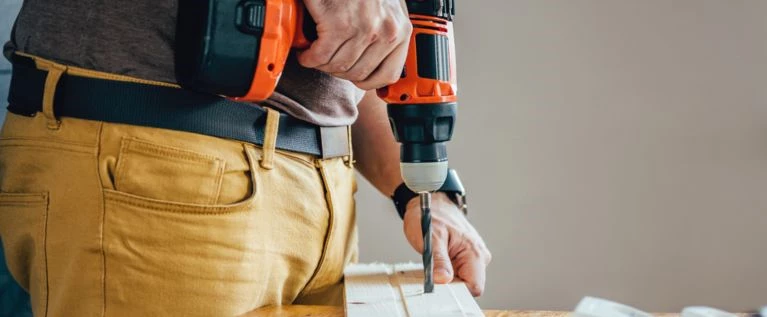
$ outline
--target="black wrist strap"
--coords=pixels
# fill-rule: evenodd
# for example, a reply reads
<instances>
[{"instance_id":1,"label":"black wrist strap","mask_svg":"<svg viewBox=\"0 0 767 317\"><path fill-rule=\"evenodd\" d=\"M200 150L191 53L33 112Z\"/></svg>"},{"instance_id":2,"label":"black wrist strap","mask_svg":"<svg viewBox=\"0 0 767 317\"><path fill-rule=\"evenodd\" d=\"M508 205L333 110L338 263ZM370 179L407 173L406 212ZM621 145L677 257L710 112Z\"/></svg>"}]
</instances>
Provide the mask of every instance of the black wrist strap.
<instances>
[{"instance_id":1,"label":"black wrist strap","mask_svg":"<svg viewBox=\"0 0 767 317\"><path fill-rule=\"evenodd\" d=\"M394 203L395 208L401 219L404 219L404 216L408 202L412 199L418 196L418 194L414 192L407 187L405 183L401 183L397 188L394 193L392 197L391 197Z\"/></svg>"},{"instance_id":2,"label":"black wrist strap","mask_svg":"<svg viewBox=\"0 0 767 317\"><path fill-rule=\"evenodd\" d=\"M455 203L461 205L464 203L457 201L456 195L465 196L465 190L456 171L452 169L449 169L446 180L441 188L436 192L443 192L448 193L451 200ZM407 205L410 200L418 196L419 195L408 188L405 183L401 183L397 188L391 198L400 217L404 219L404 215L407 209ZM462 205L460 209L465 210Z\"/></svg>"}]
</instances>

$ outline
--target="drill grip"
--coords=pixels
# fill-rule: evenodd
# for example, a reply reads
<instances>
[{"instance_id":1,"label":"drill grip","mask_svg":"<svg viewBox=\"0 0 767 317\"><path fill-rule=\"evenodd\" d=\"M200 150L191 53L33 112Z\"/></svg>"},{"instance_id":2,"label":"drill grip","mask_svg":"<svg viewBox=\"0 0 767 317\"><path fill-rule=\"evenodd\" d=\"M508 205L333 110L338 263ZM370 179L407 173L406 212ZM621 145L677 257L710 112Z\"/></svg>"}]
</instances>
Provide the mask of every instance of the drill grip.
<instances>
[{"instance_id":1,"label":"drill grip","mask_svg":"<svg viewBox=\"0 0 767 317\"><path fill-rule=\"evenodd\" d=\"M317 26L311 15L299 0L297 12L298 13L297 20L296 34L295 34L292 46L293 48L302 49L306 49L310 47L312 42L316 41L318 39Z\"/></svg>"},{"instance_id":2,"label":"drill grip","mask_svg":"<svg viewBox=\"0 0 767 317\"><path fill-rule=\"evenodd\" d=\"M409 43L405 65L398 81L377 91L378 96L390 104L434 104L452 102L456 102L456 78L454 34L452 26L453 12L453 1L449 0L415 1L407 1L411 23L413 27Z\"/></svg>"},{"instance_id":3,"label":"drill grip","mask_svg":"<svg viewBox=\"0 0 767 317\"><path fill-rule=\"evenodd\" d=\"M452 21L455 14L455 7L454 0L432 0L428 1L420 0L406 0L407 9L410 14L414 14L435 17L445 19L449 21Z\"/></svg>"}]
</instances>

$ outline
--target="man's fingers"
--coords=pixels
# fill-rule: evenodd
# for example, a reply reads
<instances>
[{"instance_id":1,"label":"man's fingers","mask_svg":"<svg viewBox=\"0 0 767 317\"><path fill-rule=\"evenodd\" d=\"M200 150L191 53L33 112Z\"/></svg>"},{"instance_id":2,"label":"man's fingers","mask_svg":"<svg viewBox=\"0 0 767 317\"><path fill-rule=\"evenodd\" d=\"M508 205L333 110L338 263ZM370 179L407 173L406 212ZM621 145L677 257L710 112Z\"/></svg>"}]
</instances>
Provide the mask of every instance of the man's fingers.
<instances>
[{"instance_id":1,"label":"man's fingers","mask_svg":"<svg viewBox=\"0 0 767 317\"><path fill-rule=\"evenodd\" d=\"M317 40L306 50L298 53L298 60L301 65L308 68L315 68L319 66L324 65L330 62L342 46L346 44L347 41L351 40L352 34L342 34L334 33L333 36L319 36Z\"/></svg>"},{"instance_id":2,"label":"man's fingers","mask_svg":"<svg viewBox=\"0 0 767 317\"><path fill-rule=\"evenodd\" d=\"M359 58L349 69L344 72L339 72L333 73L333 75L354 82L359 82L366 79L379 67L383 66L383 62L387 57L396 47L389 45L381 41L377 41L368 47Z\"/></svg>"},{"instance_id":3,"label":"man's fingers","mask_svg":"<svg viewBox=\"0 0 767 317\"><path fill-rule=\"evenodd\" d=\"M434 279L436 283L447 283L456 278L462 279L473 296L480 296L484 290L486 279L486 268L490 263L492 256L482 239L457 208L457 207L445 197L445 201L439 198L433 201L432 219L432 258L434 262ZM408 240L415 249L422 253L423 240L420 224L420 211L417 200L408 202L408 209L404 217L404 229Z\"/></svg>"},{"instance_id":4,"label":"man's fingers","mask_svg":"<svg viewBox=\"0 0 767 317\"><path fill-rule=\"evenodd\" d=\"M349 79L359 88L365 90L376 89L395 82L399 79L403 69L397 65L403 65L407 55L407 47L408 43L404 42L392 50L380 64L377 63L361 65L357 71L360 71L355 73L356 64L348 73L354 77Z\"/></svg>"},{"instance_id":5,"label":"man's fingers","mask_svg":"<svg viewBox=\"0 0 767 317\"><path fill-rule=\"evenodd\" d=\"M454 262L457 272L457 276L465 282L467 287L473 296L480 296L484 290L486 278L486 267L490 261L489 256L489 252L485 249L480 250L481 247L466 247L457 254L454 258Z\"/></svg>"},{"instance_id":6,"label":"man's fingers","mask_svg":"<svg viewBox=\"0 0 767 317\"><path fill-rule=\"evenodd\" d=\"M316 67L316 69L329 73L344 73L350 70L355 65L362 55L371 44L375 43L375 39L365 34L357 34L356 36L346 41L338 50L331 59L330 61L323 65Z\"/></svg>"},{"instance_id":7,"label":"man's fingers","mask_svg":"<svg viewBox=\"0 0 767 317\"><path fill-rule=\"evenodd\" d=\"M447 237L442 238L433 238L432 244L434 271L434 275L433 275L435 283L443 284L451 282L454 276L453 266L448 252Z\"/></svg>"},{"instance_id":8,"label":"man's fingers","mask_svg":"<svg viewBox=\"0 0 767 317\"><path fill-rule=\"evenodd\" d=\"M412 28L402 1L398 0L359 1L337 0L305 0L304 4L317 25L318 39L305 51L298 54L298 60L301 65L308 68L314 68L353 82L359 87L366 90L382 87L395 81L402 69L405 59L403 54L392 54L392 50L406 51Z\"/></svg>"}]
</instances>

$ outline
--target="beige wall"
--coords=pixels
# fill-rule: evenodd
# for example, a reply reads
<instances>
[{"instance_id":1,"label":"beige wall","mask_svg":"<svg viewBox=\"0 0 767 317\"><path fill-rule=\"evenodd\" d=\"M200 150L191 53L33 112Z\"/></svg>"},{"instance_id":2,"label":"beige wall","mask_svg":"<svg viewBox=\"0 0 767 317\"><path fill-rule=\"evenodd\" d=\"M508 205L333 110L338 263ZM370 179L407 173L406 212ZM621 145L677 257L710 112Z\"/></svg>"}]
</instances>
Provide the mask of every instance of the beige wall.
<instances>
[{"instance_id":1,"label":"beige wall","mask_svg":"<svg viewBox=\"0 0 767 317\"><path fill-rule=\"evenodd\" d=\"M607 297L649 310L678 311L683 305L704 304L735 310L751 309L767 303L767 0L706 0L519 0L458 1L457 26L461 109L457 134L450 147L452 165L460 170L471 194L472 220L481 231L494 253L486 295L479 300L483 308L570 309L584 294ZM389 203L363 184L358 195L363 260L420 261L402 238L401 226Z\"/></svg>"},{"instance_id":2,"label":"beige wall","mask_svg":"<svg viewBox=\"0 0 767 317\"><path fill-rule=\"evenodd\" d=\"M684 305L707 304L740 311L767 303L767 0L708 0L524 0L458 0L459 17L457 24L461 97L461 110L457 134L450 147L452 165L459 169L471 193L472 218L494 252L487 292L479 301L486 308L510 308L571 309L582 295L597 295L633 304L648 310L677 310ZM388 261L421 260L408 247L389 202L362 183L359 195L362 259ZM0 4L18 6L19 0L0 0Z\"/></svg>"}]
</instances>

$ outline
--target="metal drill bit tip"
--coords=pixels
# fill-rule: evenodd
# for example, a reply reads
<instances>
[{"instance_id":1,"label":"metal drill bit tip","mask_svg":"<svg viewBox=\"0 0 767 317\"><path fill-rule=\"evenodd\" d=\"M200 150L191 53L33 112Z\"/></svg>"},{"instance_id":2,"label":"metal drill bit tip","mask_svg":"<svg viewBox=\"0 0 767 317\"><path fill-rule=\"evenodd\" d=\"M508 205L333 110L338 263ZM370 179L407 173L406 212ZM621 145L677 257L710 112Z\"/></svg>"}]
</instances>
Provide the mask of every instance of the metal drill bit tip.
<instances>
[{"instance_id":1,"label":"metal drill bit tip","mask_svg":"<svg viewBox=\"0 0 767 317\"><path fill-rule=\"evenodd\" d=\"M423 237L423 250L422 257L424 268L424 293L432 293L434 288L433 275L433 264L431 238L431 217L430 213L431 195L429 192L423 192L419 194L422 212L421 226Z\"/></svg>"}]
</instances>

